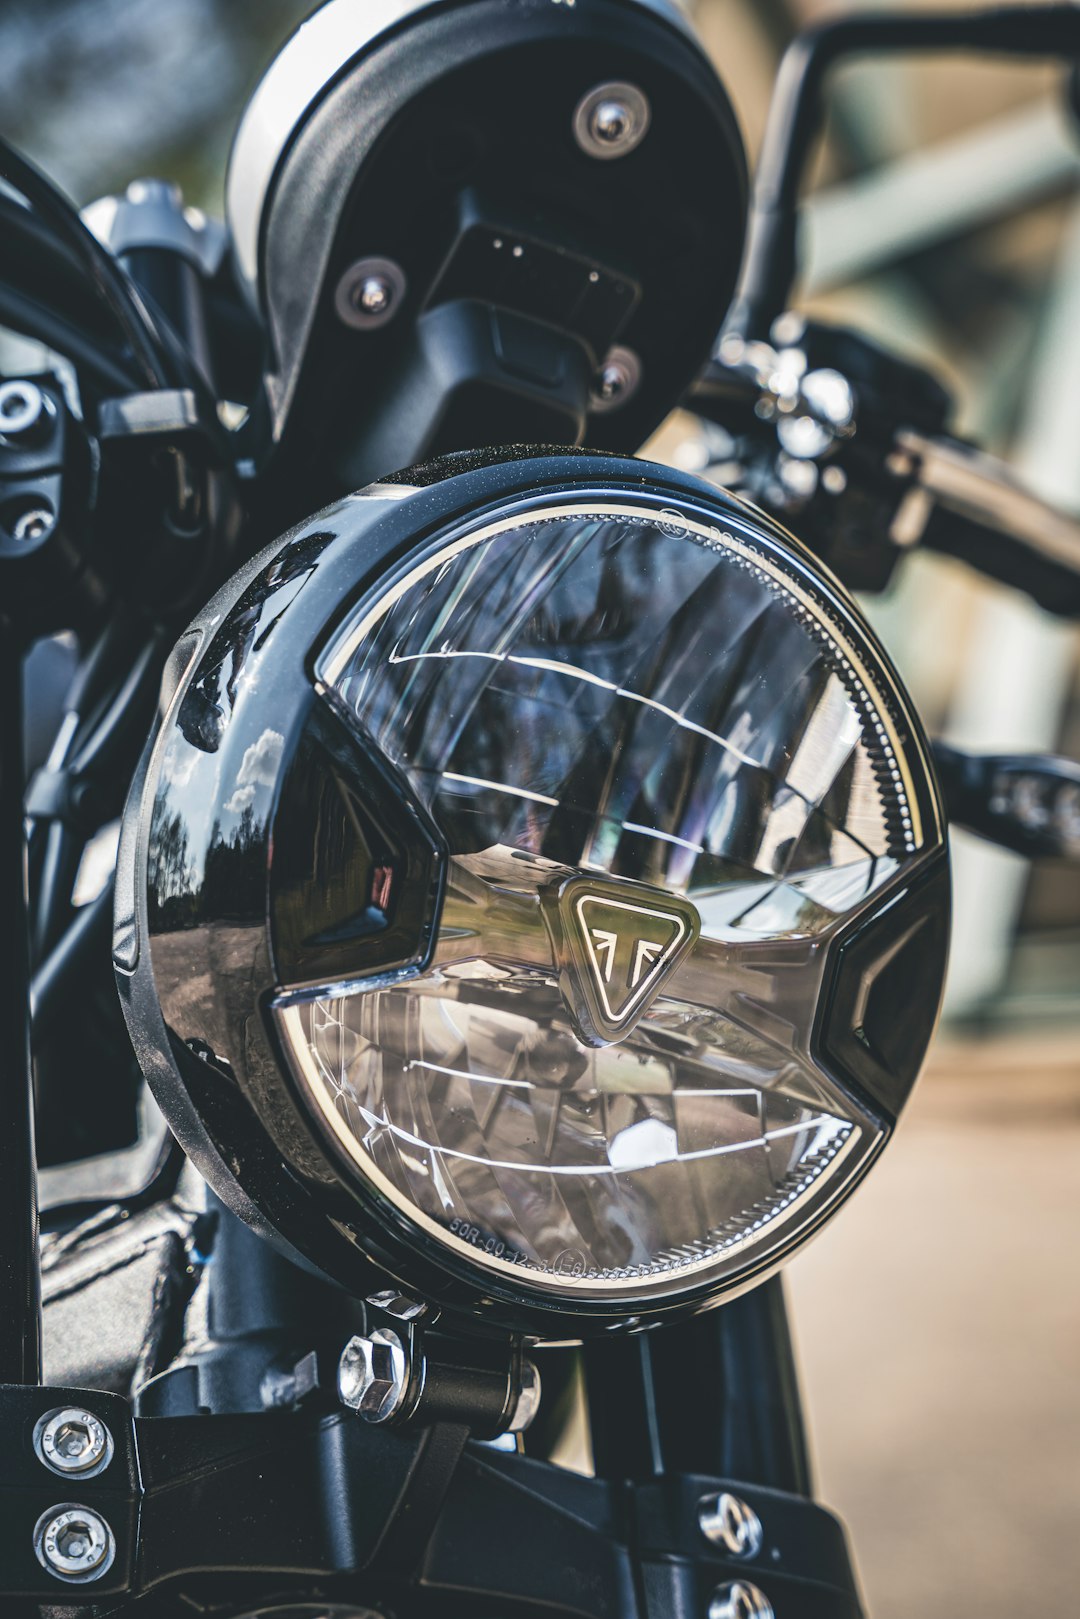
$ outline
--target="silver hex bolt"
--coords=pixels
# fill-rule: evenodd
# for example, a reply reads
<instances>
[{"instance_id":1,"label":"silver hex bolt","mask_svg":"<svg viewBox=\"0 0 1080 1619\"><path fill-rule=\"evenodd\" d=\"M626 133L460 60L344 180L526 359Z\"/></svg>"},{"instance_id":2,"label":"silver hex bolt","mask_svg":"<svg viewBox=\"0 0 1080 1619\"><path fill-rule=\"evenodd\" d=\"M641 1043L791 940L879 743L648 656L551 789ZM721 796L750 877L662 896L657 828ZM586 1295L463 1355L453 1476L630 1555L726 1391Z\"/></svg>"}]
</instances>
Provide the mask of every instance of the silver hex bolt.
<instances>
[{"instance_id":1,"label":"silver hex bolt","mask_svg":"<svg viewBox=\"0 0 1080 1619\"><path fill-rule=\"evenodd\" d=\"M369 256L356 261L345 270L339 279L334 297L335 312L343 323L357 330L375 330L394 318L404 299L407 284L404 272L398 264L384 257Z\"/></svg>"},{"instance_id":2,"label":"silver hex bolt","mask_svg":"<svg viewBox=\"0 0 1080 1619\"><path fill-rule=\"evenodd\" d=\"M573 132L578 145L585 154L595 159L608 160L626 156L640 144L648 130L651 117L650 103L641 90L635 86L624 82L608 82L594 87L579 101L573 116Z\"/></svg>"},{"instance_id":3,"label":"silver hex bolt","mask_svg":"<svg viewBox=\"0 0 1080 1619\"><path fill-rule=\"evenodd\" d=\"M760 1588L749 1582L740 1580L722 1585L715 1591L709 1606L707 1619L775 1619L773 1606Z\"/></svg>"},{"instance_id":4,"label":"silver hex bolt","mask_svg":"<svg viewBox=\"0 0 1080 1619\"><path fill-rule=\"evenodd\" d=\"M113 1438L107 1427L98 1417L82 1408L64 1407L49 1411L40 1418L34 1429L33 1440L35 1452L44 1465L61 1476L94 1477L107 1467L114 1453Z\"/></svg>"},{"instance_id":5,"label":"silver hex bolt","mask_svg":"<svg viewBox=\"0 0 1080 1619\"><path fill-rule=\"evenodd\" d=\"M356 1335L349 1340L340 1358L338 1372L338 1388L340 1400L367 1421L374 1423L385 1422L400 1410L408 1382L408 1359L402 1340L389 1329L379 1328L368 1336Z\"/></svg>"},{"instance_id":6,"label":"silver hex bolt","mask_svg":"<svg viewBox=\"0 0 1080 1619\"><path fill-rule=\"evenodd\" d=\"M21 380L10 380L0 385L0 435L9 440L34 433L52 413L52 406L46 395L33 383Z\"/></svg>"},{"instance_id":7,"label":"silver hex bolt","mask_svg":"<svg viewBox=\"0 0 1080 1619\"><path fill-rule=\"evenodd\" d=\"M11 533L14 540L23 543L31 543L41 538L53 526L53 514L46 506L31 506L17 515L12 525Z\"/></svg>"},{"instance_id":8,"label":"silver hex bolt","mask_svg":"<svg viewBox=\"0 0 1080 1619\"><path fill-rule=\"evenodd\" d=\"M83 1583L99 1579L107 1572L115 1557L116 1541L110 1526L98 1512L79 1504L65 1503L50 1508L39 1519L34 1532L34 1549L39 1561L48 1572L69 1583Z\"/></svg>"},{"instance_id":9,"label":"silver hex bolt","mask_svg":"<svg viewBox=\"0 0 1080 1619\"><path fill-rule=\"evenodd\" d=\"M603 100L595 107L590 118L590 132L595 140L609 146L624 143L631 125L631 113L623 102L612 100Z\"/></svg>"},{"instance_id":10,"label":"silver hex bolt","mask_svg":"<svg viewBox=\"0 0 1080 1619\"><path fill-rule=\"evenodd\" d=\"M705 1496L699 1503L698 1520L702 1533L711 1543L727 1553L730 1557L749 1560L759 1555L763 1541L763 1532L760 1520L751 1506L735 1494L726 1491Z\"/></svg>"},{"instance_id":11,"label":"silver hex bolt","mask_svg":"<svg viewBox=\"0 0 1080 1619\"><path fill-rule=\"evenodd\" d=\"M590 408L595 412L605 412L617 409L626 404L636 392L641 376L641 364L636 354L628 348L616 344L609 350L593 380L590 392Z\"/></svg>"},{"instance_id":12,"label":"silver hex bolt","mask_svg":"<svg viewBox=\"0 0 1080 1619\"><path fill-rule=\"evenodd\" d=\"M369 315L377 315L383 313L389 306L392 296L392 288L387 278L380 276L369 276L361 283L354 300L358 309Z\"/></svg>"}]
</instances>

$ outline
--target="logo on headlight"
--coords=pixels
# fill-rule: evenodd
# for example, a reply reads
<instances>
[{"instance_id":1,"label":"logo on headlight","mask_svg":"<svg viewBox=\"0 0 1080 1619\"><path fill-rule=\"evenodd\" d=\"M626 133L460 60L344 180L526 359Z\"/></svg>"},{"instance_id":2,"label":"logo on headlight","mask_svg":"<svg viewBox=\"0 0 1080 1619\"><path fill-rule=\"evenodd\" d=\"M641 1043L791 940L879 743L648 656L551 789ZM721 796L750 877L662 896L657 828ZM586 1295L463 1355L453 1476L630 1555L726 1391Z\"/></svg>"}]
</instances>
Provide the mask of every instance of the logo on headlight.
<instances>
[{"instance_id":1,"label":"logo on headlight","mask_svg":"<svg viewBox=\"0 0 1080 1619\"><path fill-rule=\"evenodd\" d=\"M580 1026L593 1043L612 1043L625 1037L655 998L698 935L699 923L695 907L682 897L634 883L620 884L576 877L562 888L558 901L561 941L561 979Z\"/></svg>"}]
</instances>

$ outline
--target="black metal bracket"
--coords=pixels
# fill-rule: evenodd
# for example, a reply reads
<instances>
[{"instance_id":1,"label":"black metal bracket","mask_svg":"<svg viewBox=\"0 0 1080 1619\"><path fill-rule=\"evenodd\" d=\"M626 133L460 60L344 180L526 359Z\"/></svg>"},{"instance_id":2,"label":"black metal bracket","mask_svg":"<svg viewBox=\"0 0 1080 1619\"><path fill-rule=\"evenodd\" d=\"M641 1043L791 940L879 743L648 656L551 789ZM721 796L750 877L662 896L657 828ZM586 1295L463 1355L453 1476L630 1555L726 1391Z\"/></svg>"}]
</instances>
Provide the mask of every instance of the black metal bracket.
<instances>
[{"instance_id":1,"label":"black metal bracket","mask_svg":"<svg viewBox=\"0 0 1080 1619\"><path fill-rule=\"evenodd\" d=\"M599 1619L655 1619L677 1613L705 1613L717 1589L741 1581L757 1585L783 1619L860 1619L861 1610L842 1527L828 1512L801 1496L679 1473L637 1484L582 1477L539 1461L469 1442L444 1427L402 1432L368 1426L347 1413L307 1410L246 1415L136 1418L126 1400L98 1391L0 1385L0 1589L7 1598L118 1613L149 1593L228 1591L256 1601L267 1595L391 1604L396 1615L460 1615L466 1597L482 1612L579 1615ZM72 1584L48 1569L48 1554L36 1550L53 1515L73 1505L100 1518L116 1544L111 1563L99 1579ZM112 1439L112 1456L95 1476L57 1473L41 1455L41 1418L61 1407L77 1407L103 1423ZM760 1520L761 1534L749 1556L735 1557L707 1538L699 1523L700 1502L726 1489L734 1490ZM450 1489L432 1500L427 1483L443 1472L446 1450L458 1452Z\"/></svg>"},{"instance_id":2,"label":"black metal bracket","mask_svg":"<svg viewBox=\"0 0 1080 1619\"><path fill-rule=\"evenodd\" d=\"M166 446L183 450L204 466L228 465L226 437L219 421L208 414L207 402L189 388L162 388L103 400L100 405L97 424L98 436L103 446L132 443L151 448Z\"/></svg>"},{"instance_id":3,"label":"black metal bracket","mask_svg":"<svg viewBox=\"0 0 1080 1619\"><path fill-rule=\"evenodd\" d=\"M438 1316L423 1305L392 1290L368 1297L364 1310L368 1331L389 1330L404 1347L406 1381L398 1412L390 1419L395 1427L428 1426L438 1423L459 1425L476 1439L493 1439L512 1428L528 1366L520 1339L500 1338L463 1340L435 1330Z\"/></svg>"}]
</instances>

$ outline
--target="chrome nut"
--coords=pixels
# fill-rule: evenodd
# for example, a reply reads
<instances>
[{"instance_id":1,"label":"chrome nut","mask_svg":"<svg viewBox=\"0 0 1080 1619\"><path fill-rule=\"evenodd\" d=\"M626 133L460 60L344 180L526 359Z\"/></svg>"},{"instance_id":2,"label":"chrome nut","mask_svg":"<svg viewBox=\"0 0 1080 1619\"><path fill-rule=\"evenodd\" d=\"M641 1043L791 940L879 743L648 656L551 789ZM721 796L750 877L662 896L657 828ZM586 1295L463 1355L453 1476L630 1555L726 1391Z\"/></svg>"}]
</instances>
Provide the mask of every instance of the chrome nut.
<instances>
[{"instance_id":1,"label":"chrome nut","mask_svg":"<svg viewBox=\"0 0 1080 1619\"><path fill-rule=\"evenodd\" d=\"M385 1422L398 1411L403 1400L408 1380L408 1364L404 1346L398 1336L387 1329L379 1328L369 1336L356 1335L349 1340L339 1360L338 1387L340 1400L370 1423Z\"/></svg>"}]
</instances>

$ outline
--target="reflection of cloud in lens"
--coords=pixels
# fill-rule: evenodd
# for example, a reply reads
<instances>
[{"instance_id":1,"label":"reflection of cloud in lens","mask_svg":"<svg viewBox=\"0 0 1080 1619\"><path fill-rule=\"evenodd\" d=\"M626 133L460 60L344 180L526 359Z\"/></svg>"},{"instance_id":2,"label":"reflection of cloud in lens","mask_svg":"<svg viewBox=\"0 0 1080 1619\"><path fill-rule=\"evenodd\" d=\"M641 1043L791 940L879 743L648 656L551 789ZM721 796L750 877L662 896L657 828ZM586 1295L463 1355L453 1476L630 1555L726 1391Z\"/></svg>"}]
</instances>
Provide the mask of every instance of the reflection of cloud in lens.
<instances>
[{"instance_id":1,"label":"reflection of cloud in lens","mask_svg":"<svg viewBox=\"0 0 1080 1619\"><path fill-rule=\"evenodd\" d=\"M224 808L234 814L240 814L247 806L253 802L256 794L256 787L250 784L236 789L229 799L225 803Z\"/></svg>"},{"instance_id":2,"label":"reflection of cloud in lens","mask_svg":"<svg viewBox=\"0 0 1080 1619\"><path fill-rule=\"evenodd\" d=\"M191 779L199 756L188 748L181 748L175 739L168 746L162 765L162 776L166 782L176 787L184 787Z\"/></svg>"},{"instance_id":3,"label":"reflection of cloud in lens","mask_svg":"<svg viewBox=\"0 0 1080 1619\"><path fill-rule=\"evenodd\" d=\"M256 741L246 749L236 778L236 789L224 805L226 810L238 815L255 800L257 786L271 787L274 783L282 755L284 739L280 733L267 727Z\"/></svg>"}]
</instances>

